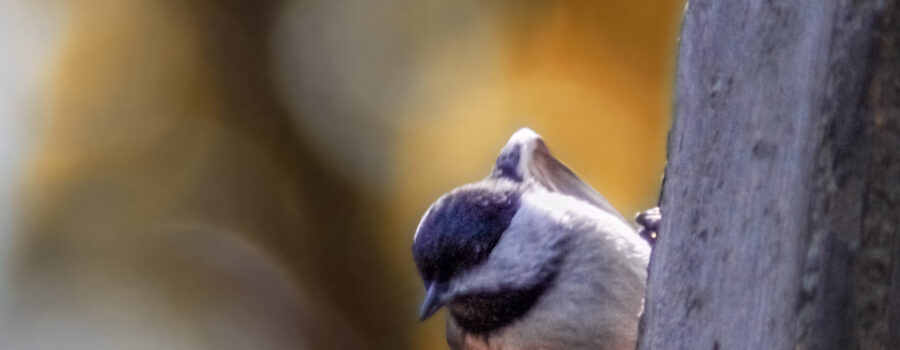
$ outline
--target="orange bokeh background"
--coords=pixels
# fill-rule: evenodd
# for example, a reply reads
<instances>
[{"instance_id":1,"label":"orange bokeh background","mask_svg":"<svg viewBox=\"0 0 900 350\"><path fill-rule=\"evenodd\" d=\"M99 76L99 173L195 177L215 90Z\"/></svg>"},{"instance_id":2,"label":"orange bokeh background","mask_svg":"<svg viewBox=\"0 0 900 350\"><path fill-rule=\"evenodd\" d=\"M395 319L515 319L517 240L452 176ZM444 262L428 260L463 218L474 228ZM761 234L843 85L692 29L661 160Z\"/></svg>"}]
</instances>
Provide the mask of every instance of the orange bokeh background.
<instances>
[{"instance_id":1,"label":"orange bokeh background","mask_svg":"<svg viewBox=\"0 0 900 350\"><path fill-rule=\"evenodd\" d=\"M0 4L27 31L0 35L0 44L26 48L1 54L25 73L8 80L0 108L6 135L18 135L3 163L2 208L15 209L2 221L4 262L0 291L0 336L17 348L165 348L170 349L297 348L444 349L442 315L420 324L415 318L422 291L409 253L413 230L429 203L453 187L485 177L507 137L524 125L541 133L554 154L611 201L626 217L655 203L661 181L672 98L677 36L683 1L385 1L346 0L266 1L6 1Z\"/></svg>"}]
</instances>

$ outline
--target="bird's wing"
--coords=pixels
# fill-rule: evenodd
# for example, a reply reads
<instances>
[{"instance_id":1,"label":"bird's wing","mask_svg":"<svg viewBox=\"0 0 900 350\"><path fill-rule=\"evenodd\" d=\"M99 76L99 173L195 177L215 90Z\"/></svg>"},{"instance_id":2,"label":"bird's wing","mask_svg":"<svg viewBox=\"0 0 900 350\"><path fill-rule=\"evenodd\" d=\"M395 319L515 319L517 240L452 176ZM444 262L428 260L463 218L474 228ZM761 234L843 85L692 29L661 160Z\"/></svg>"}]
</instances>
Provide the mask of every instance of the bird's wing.
<instances>
[{"instance_id":1,"label":"bird's wing","mask_svg":"<svg viewBox=\"0 0 900 350\"><path fill-rule=\"evenodd\" d=\"M491 176L508 178L515 181L534 181L549 190L571 196L587 202L618 218L630 226L630 222L614 209L606 199L589 185L583 181L572 171L553 156L540 136L528 128L523 128L514 134L502 151L496 162L495 167Z\"/></svg>"}]
</instances>

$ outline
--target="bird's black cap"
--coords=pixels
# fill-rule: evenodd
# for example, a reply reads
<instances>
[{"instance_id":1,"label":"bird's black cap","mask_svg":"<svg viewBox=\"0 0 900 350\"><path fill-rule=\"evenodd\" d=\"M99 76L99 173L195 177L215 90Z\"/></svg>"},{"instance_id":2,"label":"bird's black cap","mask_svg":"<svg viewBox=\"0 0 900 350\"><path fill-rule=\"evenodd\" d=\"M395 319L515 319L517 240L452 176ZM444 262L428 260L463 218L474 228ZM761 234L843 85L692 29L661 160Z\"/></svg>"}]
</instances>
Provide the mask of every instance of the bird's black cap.
<instances>
[{"instance_id":1,"label":"bird's black cap","mask_svg":"<svg viewBox=\"0 0 900 350\"><path fill-rule=\"evenodd\" d=\"M478 264L485 259L508 226L519 207L520 194L515 186L491 186L492 182L473 184L453 191L436 202L423 219L417 232L413 247L413 257L424 281L445 282L457 273Z\"/></svg>"}]
</instances>

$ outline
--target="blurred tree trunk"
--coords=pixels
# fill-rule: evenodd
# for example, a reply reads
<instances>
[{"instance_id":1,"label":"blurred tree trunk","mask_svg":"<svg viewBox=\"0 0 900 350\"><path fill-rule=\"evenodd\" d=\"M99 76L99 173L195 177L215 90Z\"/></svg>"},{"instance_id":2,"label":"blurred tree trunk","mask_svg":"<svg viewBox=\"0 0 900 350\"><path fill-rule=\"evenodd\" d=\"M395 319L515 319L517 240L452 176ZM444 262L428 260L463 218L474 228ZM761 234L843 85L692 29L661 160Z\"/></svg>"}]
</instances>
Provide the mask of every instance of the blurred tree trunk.
<instances>
[{"instance_id":1,"label":"blurred tree trunk","mask_svg":"<svg viewBox=\"0 0 900 350\"><path fill-rule=\"evenodd\" d=\"M661 237L651 261L646 310L642 322L640 349L900 349L900 103L900 3L893 1L753 1L741 2L697 0L686 10L681 40L676 92L676 114L669 142L669 160L661 203L663 214Z\"/></svg>"}]
</instances>

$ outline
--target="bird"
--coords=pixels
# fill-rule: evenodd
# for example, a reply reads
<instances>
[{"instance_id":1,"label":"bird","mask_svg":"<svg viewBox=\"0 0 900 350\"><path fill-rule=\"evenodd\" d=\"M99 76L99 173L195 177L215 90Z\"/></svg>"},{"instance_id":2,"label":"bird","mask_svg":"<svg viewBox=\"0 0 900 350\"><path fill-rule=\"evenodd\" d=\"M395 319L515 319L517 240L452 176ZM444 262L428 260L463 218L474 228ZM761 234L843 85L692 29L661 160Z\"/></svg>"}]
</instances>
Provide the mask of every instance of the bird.
<instances>
[{"instance_id":1,"label":"bird","mask_svg":"<svg viewBox=\"0 0 900 350\"><path fill-rule=\"evenodd\" d=\"M426 291L418 316L423 322L443 307L447 309L446 340L452 350L543 350L572 349L611 350L634 349L642 310L651 247L607 200L551 154L542 137L529 128L523 128L513 134L501 151L489 176L483 180L458 187L440 197L427 209L415 231L412 248L413 258Z\"/></svg>"}]
</instances>

